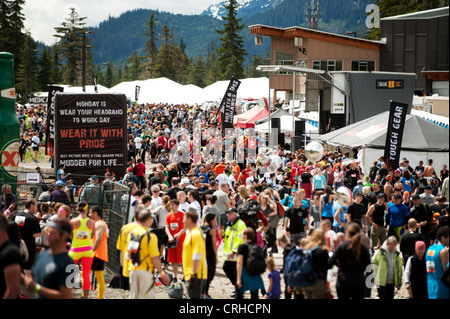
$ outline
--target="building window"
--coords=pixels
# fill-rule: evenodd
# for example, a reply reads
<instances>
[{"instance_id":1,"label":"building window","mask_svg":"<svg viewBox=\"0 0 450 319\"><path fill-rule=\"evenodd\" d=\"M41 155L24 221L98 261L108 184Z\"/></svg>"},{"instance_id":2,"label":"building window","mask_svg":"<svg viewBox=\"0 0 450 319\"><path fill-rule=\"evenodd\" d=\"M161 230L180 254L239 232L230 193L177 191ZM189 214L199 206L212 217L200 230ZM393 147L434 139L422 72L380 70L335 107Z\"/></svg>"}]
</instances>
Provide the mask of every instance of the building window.
<instances>
[{"instance_id":1,"label":"building window","mask_svg":"<svg viewBox=\"0 0 450 319\"><path fill-rule=\"evenodd\" d=\"M366 71L372 72L370 71L375 71L375 61L373 60L355 60L351 62L351 71Z\"/></svg>"},{"instance_id":2,"label":"building window","mask_svg":"<svg viewBox=\"0 0 450 319\"><path fill-rule=\"evenodd\" d=\"M342 71L343 69L343 64L342 60L314 60L312 61L313 65L313 69L321 70L326 71Z\"/></svg>"},{"instance_id":3,"label":"building window","mask_svg":"<svg viewBox=\"0 0 450 319\"><path fill-rule=\"evenodd\" d=\"M275 64L278 65L293 66L294 64L294 55L292 54L280 52L275 52ZM290 74L292 73L286 72L278 72L275 74Z\"/></svg>"}]
</instances>

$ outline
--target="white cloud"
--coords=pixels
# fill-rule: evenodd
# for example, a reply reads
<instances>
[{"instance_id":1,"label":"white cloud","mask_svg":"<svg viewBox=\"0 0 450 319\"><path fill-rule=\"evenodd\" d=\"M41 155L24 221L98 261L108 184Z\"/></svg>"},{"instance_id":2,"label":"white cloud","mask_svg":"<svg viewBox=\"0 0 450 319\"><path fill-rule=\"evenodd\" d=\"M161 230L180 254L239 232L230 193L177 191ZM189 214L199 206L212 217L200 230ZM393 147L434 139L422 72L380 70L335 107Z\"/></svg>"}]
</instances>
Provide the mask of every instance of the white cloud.
<instances>
[{"instance_id":1,"label":"white cloud","mask_svg":"<svg viewBox=\"0 0 450 319\"><path fill-rule=\"evenodd\" d=\"M55 43L55 39L53 36L55 32L54 27L60 26L68 14L68 8L75 7L82 17L88 17L85 21L88 26L96 26L110 16L117 16L126 11L138 8L152 9L161 11L165 11L177 14L198 14L205 10L209 5L221 2L221 0L171 0L167 1L153 0L27 0L25 4L23 12L25 17L25 27L29 29L34 39L45 43L48 45Z\"/></svg>"}]
</instances>

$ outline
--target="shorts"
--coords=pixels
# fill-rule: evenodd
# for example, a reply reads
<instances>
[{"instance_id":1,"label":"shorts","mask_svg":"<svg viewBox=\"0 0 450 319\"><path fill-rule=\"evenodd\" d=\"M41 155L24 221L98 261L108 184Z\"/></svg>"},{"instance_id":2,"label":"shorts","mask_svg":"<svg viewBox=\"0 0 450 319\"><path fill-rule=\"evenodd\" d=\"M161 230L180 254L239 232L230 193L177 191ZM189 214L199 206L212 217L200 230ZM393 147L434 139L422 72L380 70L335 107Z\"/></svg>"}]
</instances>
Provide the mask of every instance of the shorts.
<instances>
[{"instance_id":1,"label":"shorts","mask_svg":"<svg viewBox=\"0 0 450 319\"><path fill-rule=\"evenodd\" d=\"M171 248L167 250L167 261L170 263L182 263L182 256L183 246L183 242L179 240L176 248Z\"/></svg>"},{"instance_id":2,"label":"shorts","mask_svg":"<svg viewBox=\"0 0 450 319\"><path fill-rule=\"evenodd\" d=\"M88 247L84 247L72 248L69 252L69 256L75 261L77 261L84 257L87 258L92 258L94 257L94 253L91 246L86 246Z\"/></svg>"},{"instance_id":3,"label":"shorts","mask_svg":"<svg viewBox=\"0 0 450 319\"><path fill-rule=\"evenodd\" d=\"M162 229L157 229L153 231L156 236L157 236L158 242L158 247L159 249L162 245L166 245L168 241L168 237L165 231L165 228L160 228Z\"/></svg>"},{"instance_id":4,"label":"shorts","mask_svg":"<svg viewBox=\"0 0 450 319\"><path fill-rule=\"evenodd\" d=\"M32 150L35 151L39 151L39 146L35 147L32 147Z\"/></svg>"},{"instance_id":5,"label":"shorts","mask_svg":"<svg viewBox=\"0 0 450 319\"><path fill-rule=\"evenodd\" d=\"M100 259L96 257L94 257L91 268L92 271L104 271L105 261Z\"/></svg>"}]
</instances>

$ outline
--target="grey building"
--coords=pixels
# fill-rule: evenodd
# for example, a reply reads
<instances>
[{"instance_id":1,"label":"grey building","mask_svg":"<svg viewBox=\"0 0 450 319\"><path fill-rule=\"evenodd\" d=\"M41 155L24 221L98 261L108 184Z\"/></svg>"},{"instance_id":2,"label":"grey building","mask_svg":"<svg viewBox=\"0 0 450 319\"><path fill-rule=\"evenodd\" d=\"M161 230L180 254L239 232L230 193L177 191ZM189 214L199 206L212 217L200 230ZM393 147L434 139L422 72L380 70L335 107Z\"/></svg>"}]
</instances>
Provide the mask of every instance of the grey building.
<instances>
[{"instance_id":1,"label":"grey building","mask_svg":"<svg viewBox=\"0 0 450 319\"><path fill-rule=\"evenodd\" d=\"M441 8L428 10L407 14L389 17L381 19L381 38L386 40L386 44L380 47L380 71L401 72L416 73L415 94L429 96L436 93L442 96L449 96L449 6Z\"/></svg>"}]
</instances>

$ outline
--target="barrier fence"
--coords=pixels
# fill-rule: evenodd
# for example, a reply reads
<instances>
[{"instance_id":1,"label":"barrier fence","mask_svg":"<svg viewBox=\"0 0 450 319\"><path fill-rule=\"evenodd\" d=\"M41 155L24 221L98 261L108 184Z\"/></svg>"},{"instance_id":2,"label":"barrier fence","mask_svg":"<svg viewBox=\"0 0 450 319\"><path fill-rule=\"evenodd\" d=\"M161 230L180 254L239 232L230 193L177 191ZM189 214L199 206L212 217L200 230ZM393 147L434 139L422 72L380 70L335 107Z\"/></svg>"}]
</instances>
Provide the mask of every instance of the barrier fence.
<instances>
[{"instance_id":1,"label":"barrier fence","mask_svg":"<svg viewBox=\"0 0 450 319\"><path fill-rule=\"evenodd\" d=\"M108 257L109 261L105 265L106 269L114 273L118 272L120 266L119 257L117 253L116 244L121 228L127 222L130 204L129 187L112 180L103 180L99 175L99 182L93 185L88 180L90 176L83 176L79 175L76 177L83 177L88 181L83 185L71 185L67 184L63 188L69 196L69 202L64 203L71 207L71 218L76 217L78 214L76 209L78 204L81 200L87 201L89 206L98 205L102 208L103 214L103 220L107 223L109 232L108 245ZM57 180L56 174L42 174L40 178L35 179L35 175L29 176L30 172L18 171L13 172L17 177L17 182L6 182L0 179L0 194L3 194L3 185L7 184L11 186L12 192L16 200L16 212L22 212L25 208L26 201L33 199L37 201L38 205L38 211L41 212L40 207L43 202L47 202L51 203L50 198L51 191L57 190L56 182ZM45 242L45 238L41 238L36 240L40 250ZM45 222L42 217L40 220L41 227L45 227ZM82 192L89 192L95 196L85 195Z\"/></svg>"}]
</instances>

